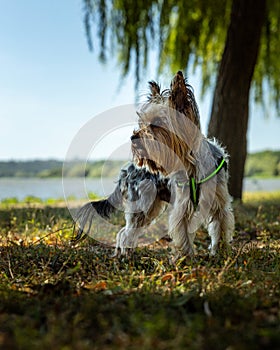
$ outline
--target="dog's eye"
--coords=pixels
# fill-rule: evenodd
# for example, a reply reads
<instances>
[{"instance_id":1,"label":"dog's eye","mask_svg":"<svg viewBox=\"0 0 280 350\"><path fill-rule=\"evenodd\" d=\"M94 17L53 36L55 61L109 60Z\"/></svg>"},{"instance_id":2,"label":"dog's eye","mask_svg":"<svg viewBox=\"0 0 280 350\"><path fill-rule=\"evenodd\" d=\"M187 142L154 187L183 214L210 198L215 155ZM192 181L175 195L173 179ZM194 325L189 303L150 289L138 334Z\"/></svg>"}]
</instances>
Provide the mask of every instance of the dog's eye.
<instances>
[{"instance_id":1,"label":"dog's eye","mask_svg":"<svg viewBox=\"0 0 280 350\"><path fill-rule=\"evenodd\" d=\"M163 118L159 117L155 117L152 122L151 125L155 127L160 127L164 126L164 122Z\"/></svg>"}]
</instances>

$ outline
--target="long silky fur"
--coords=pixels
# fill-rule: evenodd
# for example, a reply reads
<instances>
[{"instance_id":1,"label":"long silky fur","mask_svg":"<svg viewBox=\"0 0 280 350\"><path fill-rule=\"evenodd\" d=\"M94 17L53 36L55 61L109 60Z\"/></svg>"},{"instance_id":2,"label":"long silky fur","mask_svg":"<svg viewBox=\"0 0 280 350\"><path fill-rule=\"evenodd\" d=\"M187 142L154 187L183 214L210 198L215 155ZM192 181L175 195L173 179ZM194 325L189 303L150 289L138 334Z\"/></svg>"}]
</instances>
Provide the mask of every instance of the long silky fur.
<instances>
[{"instance_id":1,"label":"long silky fur","mask_svg":"<svg viewBox=\"0 0 280 350\"><path fill-rule=\"evenodd\" d=\"M149 190L153 187L155 191L155 197L160 201L168 203L170 200L170 192L167 178L163 178L159 173L155 174L144 168L138 168L133 163L129 163L127 166L121 169L116 187L112 194L108 198L97 201L92 201L87 203L80 208L76 214L75 219L74 232L78 231L73 240L75 242L81 239L90 233L94 220L98 216L110 221L111 215L119 211L123 212L126 208L127 213L132 213L136 209L132 207L135 202L142 208L143 213L139 213L139 207L137 211L139 214L134 215L138 221L143 220L143 226L147 219L148 213L151 203Z\"/></svg>"},{"instance_id":2,"label":"long silky fur","mask_svg":"<svg viewBox=\"0 0 280 350\"><path fill-rule=\"evenodd\" d=\"M73 239L74 242L80 240L84 237L89 234L93 224L95 217L99 216L105 219L110 219L111 215L117 211L122 207L123 203L123 199L121 194L120 185L120 181L119 181L114 191L108 198L97 201L92 201L87 203L80 208L76 214L75 219L75 223L73 232L75 232L78 226L77 233Z\"/></svg>"},{"instance_id":3,"label":"long silky fur","mask_svg":"<svg viewBox=\"0 0 280 350\"><path fill-rule=\"evenodd\" d=\"M79 228L77 238L82 237L83 233L88 234L96 217L108 218L117 210L122 210L125 214L126 225L119 231L116 237L115 255L125 254L128 250L136 247L144 227L151 224L167 208L167 203L171 203L171 209L168 213L169 217L169 235L173 241L176 259L185 256L193 256L195 252L193 243L197 229L202 225L206 225L211 239L210 254L215 255L222 239L228 248L231 241L234 228L234 217L231 204L231 198L228 191L228 156L223 148L214 140L210 140L201 134L199 111L195 99L192 88L186 82L183 75L179 70L171 82L170 89L161 92L158 84L153 81L150 82L150 94L147 101L142 107L138 114L138 129L134 131L131 137L131 145L133 157L133 162L121 170L118 182L115 190L107 199L91 202L85 205L78 211L76 222ZM190 190L190 180L198 184L197 191L198 198L196 204ZM218 165L221 158L225 161L226 166L222 168L220 172L209 178Z\"/></svg>"}]
</instances>

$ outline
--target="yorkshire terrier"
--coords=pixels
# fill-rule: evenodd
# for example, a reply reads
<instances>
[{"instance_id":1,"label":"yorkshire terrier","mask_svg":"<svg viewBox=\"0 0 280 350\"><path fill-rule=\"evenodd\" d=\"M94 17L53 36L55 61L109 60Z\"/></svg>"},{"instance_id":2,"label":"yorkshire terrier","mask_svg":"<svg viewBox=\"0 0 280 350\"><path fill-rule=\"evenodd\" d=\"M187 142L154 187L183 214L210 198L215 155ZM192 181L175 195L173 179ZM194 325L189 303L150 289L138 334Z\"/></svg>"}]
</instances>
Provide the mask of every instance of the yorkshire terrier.
<instances>
[{"instance_id":1,"label":"yorkshire terrier","mask_svg":"<svg viewBox=\"0 0 280 350\"><path fill-rule=\"evenodd\" d=\"M228 156L224 149L214 140L207 139L201 132L199 112L191 86L187 84L181 71L179 70L171 82L170 88L161 92L158 84L153 81L149 83L150 91L147 102L143 105L138 113L138 127L131 137L131 145L133 160L129 165L121 170L117 185L113 193L106 199L87 203L78 211L76 221L79 228L77 238L81 237L84 232L89 234L94 218L98 215L105 219L117 210L122 210L125 215L126 225L118 233L116 239L115 255L121 255L136 247L143 228L150 224L154 220L169 206L169 229L168 233L174 246L175 259L186 256L193 257L195 253L194 242L196 231L201 225L206 225L211 239L210 250L210 255L215 255L221 241L229 248L234 228L234 217L231 204L231 198L228 191Z\"/></svg>"}]
</instances>

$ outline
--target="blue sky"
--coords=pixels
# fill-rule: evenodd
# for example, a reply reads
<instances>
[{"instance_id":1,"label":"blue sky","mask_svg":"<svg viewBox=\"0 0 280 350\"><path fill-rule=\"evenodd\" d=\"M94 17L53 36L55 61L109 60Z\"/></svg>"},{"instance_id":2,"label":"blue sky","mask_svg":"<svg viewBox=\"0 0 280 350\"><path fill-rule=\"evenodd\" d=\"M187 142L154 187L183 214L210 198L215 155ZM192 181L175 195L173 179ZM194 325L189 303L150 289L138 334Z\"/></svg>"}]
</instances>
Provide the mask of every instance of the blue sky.
<instances>
[{"instance_id":1,"label":"blue sky","mask_svg":"<svg viewBox=\"0 0 280 350\"><path fill-rule=\"evenodd\" d=\"M114 57L105 66L98 62L98 52L89 52L84 32L82 4L82 0L50 0L46 1L30 0L0 0L0 159L32 159L37 158L46 159L51 158L64 159L70 144L77 132L89 119L114 107L134 103L135 97L133 73L124 80L120 79L120 70ZM280 149L279 135L280 129L280 118L273 116L265 118L261 107L252 106L248 138L249 152L265 149ZM199 107L204 131L208 122L211 105L210 93L201 101L200 96L200 83L199 74L189 76L189 82L194 87ZM109 149L115 147L114 138L118 141L129 141L129 128L125 128L118 134L112 134L102 147L99 147L97 158L106 157ZM171 77L158 77L151 71L144 78L139 90L141 95L145 90L147 81L153 79L158 80L164 87Z\"/></svg>"}]
</instances>

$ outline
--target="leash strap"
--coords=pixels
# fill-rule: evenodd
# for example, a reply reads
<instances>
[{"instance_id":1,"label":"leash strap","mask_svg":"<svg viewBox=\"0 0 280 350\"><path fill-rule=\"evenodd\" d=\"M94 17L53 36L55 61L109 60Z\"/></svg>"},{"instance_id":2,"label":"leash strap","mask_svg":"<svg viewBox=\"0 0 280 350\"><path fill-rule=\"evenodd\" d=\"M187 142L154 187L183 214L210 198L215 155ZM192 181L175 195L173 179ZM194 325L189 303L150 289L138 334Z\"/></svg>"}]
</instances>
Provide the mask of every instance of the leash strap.
<instances>
[{"instance_id":1,"label":"leash strap","mask_svg":"<svg viewBox=\"0 0 280 350\"><path fill-rule=\"evenodd\" d=\"M217 167L210 175L203 179L198 182L200 184L206 182L213 177L219 173L219 171L224 167L222 166L226 166L225 159L223 158L221 158L219 159L220 163Z\"/></svg>"},{"instance_id":2,"label":"leash strap","mask_svg":"<svg viewBox=\"0 0 280 350\"><path fill-rule=\"evenodd\" d=\"M193 203L195 207L196 210L198 199L197 201L198 192L198 188L197 184L195 180L196 179L192 177L191 179L190 188L190 196Z\"/></svg>"}]
</instances>

